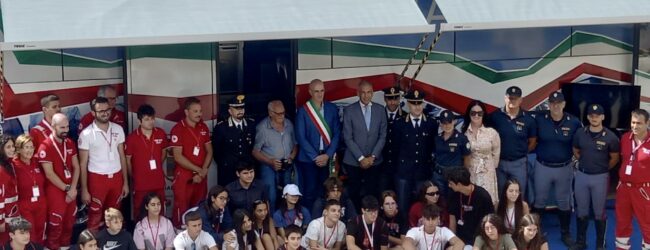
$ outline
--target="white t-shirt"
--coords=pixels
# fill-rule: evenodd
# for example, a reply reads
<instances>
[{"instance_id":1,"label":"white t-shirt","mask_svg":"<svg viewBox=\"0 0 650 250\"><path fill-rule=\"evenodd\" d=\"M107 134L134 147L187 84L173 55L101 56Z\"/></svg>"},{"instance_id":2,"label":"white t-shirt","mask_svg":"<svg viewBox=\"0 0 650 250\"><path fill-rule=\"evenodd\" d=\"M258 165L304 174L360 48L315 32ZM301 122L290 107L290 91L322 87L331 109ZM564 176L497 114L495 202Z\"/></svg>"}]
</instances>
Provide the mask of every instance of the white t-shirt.
<instances>
[{"instance_id":1,"label":"white t-shirt","mask_svg":"<svg viewBox=\"0 0 650 250\"><path fill-rule=\"evenodd\" d=\"M178 234L175 238L173 242L175 250L206 250L212 247L216 247L216 243L212 236L204 231L201 231L196 240L192 241L191 237L188 234L187 230L185 230ZM195 243L195 248L192 247L192 243Z\"/></svg>"},{"instance_id":2,"label":"white t-shirt","mask_svg":"<svg viewBox=\"0 0 650 250\"><path fill-rule=\"evenodd\" d=\"M309 240L315 240L319 243L317 244L323 246L326 240L329 243L324 247L328 248L332 248L336 242L345 240L344 239L346 231L346 227L344 223L339 220L334 228L329 228L324 225L324 217L319 218L311 221L308 226L307 230L305 234L302 238L301 245L306 248L309 248Z\"/></svg>"},{"instance_id":3,"label":"white t-shirt","mask_svg":"<svg viewBox=\"0 0 650 250\"><path fill-rule=\"evenodd\" d=\"M110 121L107 133L97 127L94 122L81 132L78 139L78 148L81 150L88 150L89 159L88 166L88 171L92 173L107 175L114 174L121 171L120 155L117 149L119 144L123 144L125 141L125 135L122 127Z\"/></svg>"},{"instance_id":4,"label":"white t-shirt","mask_svg":"<svg viewBox=\"0 0 650 250\"><path fill-rule=\"evenodd\" d=\"M454 237L456 237L452 231L445 227L441 227L437 226L433 234L424 234L424 226L420 226L411 229L407 232L406 237L413 239L415 243L418 250L443 250L445 245Z\"/></svg>"}]
</instances>

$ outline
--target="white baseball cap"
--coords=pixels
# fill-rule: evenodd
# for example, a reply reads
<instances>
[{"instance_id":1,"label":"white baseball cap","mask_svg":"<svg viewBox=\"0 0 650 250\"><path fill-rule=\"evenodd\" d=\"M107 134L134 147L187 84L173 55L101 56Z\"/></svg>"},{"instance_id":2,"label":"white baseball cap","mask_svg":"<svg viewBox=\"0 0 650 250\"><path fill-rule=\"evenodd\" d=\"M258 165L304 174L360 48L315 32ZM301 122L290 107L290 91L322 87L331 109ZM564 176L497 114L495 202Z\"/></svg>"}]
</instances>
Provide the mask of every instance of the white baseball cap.
<instances>
[{"instance_id":1,"label":"white baseball cap","mask_svg":"<svg viewBox=\"0 0 650 250\"><path fill-rule=\"evenodd\" d=\"M287 195L295 195L302 196L302 195L299 190L298 186L294 184L287 184L283 189L283 197L285 197Z\"/></svg>"}]
</instances>

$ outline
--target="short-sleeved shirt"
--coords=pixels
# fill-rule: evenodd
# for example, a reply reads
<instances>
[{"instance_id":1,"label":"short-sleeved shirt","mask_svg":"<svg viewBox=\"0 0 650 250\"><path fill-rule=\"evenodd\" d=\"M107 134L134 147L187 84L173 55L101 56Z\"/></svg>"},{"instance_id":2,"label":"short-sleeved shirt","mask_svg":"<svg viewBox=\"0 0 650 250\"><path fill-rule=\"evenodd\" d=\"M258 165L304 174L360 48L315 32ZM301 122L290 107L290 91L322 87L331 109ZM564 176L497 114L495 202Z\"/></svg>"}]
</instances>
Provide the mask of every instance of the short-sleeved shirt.
<instances>
[{"instance_id":1,"label":"short-sleeved shirt","mask_svg":"<svg viewBox=\"0 0 650 250\"><path fill-rule=\"evenodd\" d=\"M621 166L619 172L620 181L634 183L638 184L650 182L650 130L645 140L639 145L633 144L634 138L633 132L628 132L622 135L620 140L621 142ZM628 165L631 165L631 173L626 175L626 169ZM633 150L633 146L638 146L637 150Z\"/></svg>"},{"instance_id":2,"label":"short-sleeved shirt","mask_svg":"<svg viewBox=\"0 0 650 250\"><path fill-rule=\"evenodd\" d=\"M300 212L296 215L296 209L290 209L286 211L282 211L282 209L276 210L273 214L273 220L276 227L281 228L287 227L287 226L292 224L300 227L308 225L311 221L311 215L307 208L300 206Z\"/></svg>"},{"instance_id":3,"label":"short-sleeved shirt","mask_svg":"<svg viewBox=\"0 0 650 250\"><path fill-rule=\"evenodd\" d=\"M424 226L422 226L409 229L405 236L412 239L416 245L418 250L444 250L445 245L452 239L456 236L452 231L445 227L441 227L437 226L433 234L427 234L424 230Z\"/></svg>"},{"instance_id":4,"label":"short-sleeved shirt","mask_svg":"<svg viewBox=\"0 0 650 250\"><path fill-rule=\"evenodd\" d=\"M122 230L114 235L110 234L107 229L103 229L96 234L97 245L98 249L115 250L137 250L135 243L134 243L132 235L128 231Z\"/></svg>"},{"instance_id":5,"label":"short-sleeved shirt","mask_svg":"<svg viewBox=\"0 0 650 250\"><path fill-rule=\"evenodd\" d=\"M513 119L505 112L503 108L493 112L491 115L491 121L495 130L497 131L501 140L501 153L500 158L506 160L516 160L527 156L528 150L528 139L537 137L537 132L535 120L533 118L527 111L520 110L518 115Z\"/></svg>"},{"instance_id":6,"label":"short-sleeved shirt","mask_svg":"<svg viewBox=\"0 0 650 250\"><path fill-rule=\"evenodd\" d=\"M89 155L88 166L88 171L92 173L105 175L114 174L121 171L121 163L118 149L118 145L124 143L125 139L125 135L122 127L110 121L106 132L97 127L96 123L93 123L81 132L78 141L79 150L87 150Z\"/></svg>"},{"instance_id":7,"label":"short-sleeved shirt","mask_svg":"<svg viewBox=\"0 0 650 250\"><path fill-rule=\"evenodd\" d=\"M53 132L54 131L51 125L44 119L43 120L29 130L29 134L32 138L32 139L35 149L39 149L38 148L42 142L48 138Z\"/></svg>"},{"instance_id":8,"label":"short-sleeved shirt","mask_svg":"<svg viewBox=\"0 0 650 250\"><path fill-rule=\"evenodd\" d=\"M347 232L346 234L354 237L355 241L355 245L363 249L373 249L377 250L381 248L381 246L389 246L388 233L388 228L385 221L378 216L374 223L370 224L366 224L363 218L363 214L349 220L346 226ZM372 235L372 239L371 241L369 235Z\"/></svg>"},{"instance_id":9,"label":"short-sleeved shirt","mask_svg":"<svg viewBox=\"0 0 650 250\"><path fill-rule=\"evenodd\" d=\"M248 210L252 208L253 203L257 200L269 200L268 189L266 185L258 180L254 180L247 189L243 188L240 183L238 179L229 184L225 187L228 191L230 199L228 205L231 211L234 211L238 209L244 209Z\"/></svg>"},{"instance_id":10,"label":"short-sleeved shirt","mask_svg":"<svg viewBox=\"0 0 650 250\"><path fill-rule=\"evenodd\" d=\"M505 234L500 236L498 244L496 249L494 250L504 250L517 249L517 248L510 234ZM491 249L488 244L484 241L482 236L478 235L480 236L476 236L474 246L477 247L482 250L485 249ZM490 243L494 244L494 241Z\"/></svg>"},{"instance_id":11,"label":"short-sleeved shirt","mask_svg":"<svg viewBox=\"0 0 650 250\"><path fill-rule=\"evenodd\" d=\"M573 139L573 147L580 150L580 156L578 166L581 171L590 174L599 174L608 172L609 168L610 153L615 153L620 152L620 143L618 137L613 132L606 128L597 133L590 132L589 127L578 130Z\"/></svg>"},{"instance_id":12,"label":"short-sleeved shirt","mask_svg":"<svg viewBox=\"0 0 650 250\"><path fill-rule=\"evenodd\" d=\"M340 241L343 242L344 240L346 229L346 225L339 220L334 228L330 228L324 225L324 216L314 220L310 223L304 236L302 237L301 244L304 248L309 248L309 240L316 240L319 246L323 246L328 249L333 247L335 243ZM326 240L327 244L325 245Z\"/></svg>"},{"instance_id":13,"label":"short-sleeved shirt","mask_svg":"<svg viewBox=\"0 0 650 250\"><path fill-rule=\"evenodd\" d=\"M170 147L182 147L182 155L186 158L193 164L200 167L203 165L207 153L206 146L210 144L211 140L208 127L202 120L196 123L194 127L189 126L185 120L181 120L171 129L171 140ZM191 171L181 167L176 163L176 171L180 171L188 173Z\"/></svg>"},{"instance_id":14,"label":"short-sleeved shirt","mask_svg":"<svg viewBox=\"0 0 650 250\"><path fill-rule=\"evenodd\" d=\"M269 156L276 159L287 159L290 155L294 147L297 143L292 123L287 119L284 120L284 131L280 132L274 129L271 125L271 120L267 117L258 124L256 128L256 133L254 146L253 148L260 151Z\"/></svg>"},{"instance_id":15,"label":"short-sleeved shirt","mask_svg":"<svg viewBox=\"0 0 650 250\"><path fill-rule=\"evenodd\" d=\"M162 162L162 150L168 146L166 134L161 128L153 128L150 138L147 138L142 132L140 128L138 128L127 136L125 144L125 155L131 157L131 161L134 189L135 191L160 189L165 187L165 180ZM155 165L151 166L152 159Z\"/></svg>"},{"instance_id":16,"label":"short-sleeved shirt","mask_svg":"<svg viewBox=\"0 0 650 250\"><path fill-rule=\"evenodd\" d=\"M442 132L435 137L435 158L436 164L441 165L446 167L457 166L464 166L463 157L471 153L469 140L465 135L459 132L454 129L451 136L445 141L443 136L444 132Z\"/></svg>"},{"instance_id":17,"label":"short-sleeved shirt","mask_svg":"<svg viewBox=\"0 0 650 250\"><path fill-rule=\"evenodd\" d=\"M572 146L573 135L583 126L577 117L567 114L566 112L560 121L554 121L549 112L540 114L536 115L535 119L538 130L537 135L537 145L536 147L537 159L543 162L552 163L564 163L570 161L573 155Z\"/></svg>"},{"instance_id":18,"label":"short-sleeved shirt","mask_svg":"<svg viewBox=\"0 0 650 250\"><path fill-rule=\"evenodd\" d=\"M37 158L31 158L30 162L28 165L18 158L14 158L12 162L15 170L18 191L19 201L24 202L30 202L45 201L45 176L38 163ZM35 195L34 188L39 189Z\"/></svg>"},{"instance_id":19,"label":"short-sleeved shirt","mask_svg":"<svg viewBox=\"0 0 650 250\"><path fill-rule=\"evenodd\" d=\"M212 247L216 247L217 246L215 241L211 235L203 231L200 232L195 241L193 241L186 230L184 230L175 237L173 243L175 250L203 250L208 249ZM193 242L195 244L195 248L192 247Z\"/></svg>"},{"instance_id":20,"label":"short-sleeved shirt","mask_svg":"<svg viewBox=\"0 0 650 250\"><path fill-rule=\"evenodd\" d=\"M176 235L171 221L167 218L160 216L158 223L149 223L149 219L145 218L137 223L134 230L133 239L137 248L137 249L156 250L162 250L173 247L174 239Z\"/></svg>"},{"instance_id":21,"label":"short-sleeved shirt","mask_svg":"<svg viewBox=\"0 0 650 250\"><path fill-rule=\"evenodd\" d=\"M53 170L60 180L67 184L71 184L74 169L72 164L72 160L75 155L77 155L77 151L73 142L67 138L61 143L57 142L51 136L43 142L39 147L37 155L40 163L48 162L52 164ZM46 189L48 186L57 187L48 180L46 182ZM68 171L68 175L66 175L66 170Z\"/></svg>"},{"instance_id":22,"label":"short-sleeved shirt","mask_svg":"<svg viewBox=\"0 0 650 250\"><path fill-rule=\"evenodd\" d=\"M407 220L402 217L399 213L394 216L390 218L389 218L382 212L381 214L380 212L380 217L385 221L386 221L389 232L389 236L400 238L402 234L404 236L409 229L408 225Z\"/></svg>"},{"instance_id":23,"label":"short-sleeved shirt","mask_svg":"<svg viewBox=\"0 0 650 250\"><path fill-rule=\"evenodd\" d=\"M489 194L485 189L477 185L474 185L474 191L468 196L458 192L452 193L449 197L449 213L455 216L457 227L456 232L457 236L467 244L471 245L473 242L476 230L479 227L480 223L484 216L494 212L494 208L493 203Z\"/></svg>"}]
</instances>

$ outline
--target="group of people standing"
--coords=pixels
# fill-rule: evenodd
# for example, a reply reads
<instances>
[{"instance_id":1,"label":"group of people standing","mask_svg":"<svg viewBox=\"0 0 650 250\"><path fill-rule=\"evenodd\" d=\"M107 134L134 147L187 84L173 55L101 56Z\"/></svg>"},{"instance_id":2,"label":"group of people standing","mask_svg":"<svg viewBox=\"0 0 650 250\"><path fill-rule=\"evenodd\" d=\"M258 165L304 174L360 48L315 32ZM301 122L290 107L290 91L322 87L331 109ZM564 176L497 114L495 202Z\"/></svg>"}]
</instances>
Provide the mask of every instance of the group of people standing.
<instances>
[{"instance_id":1,"label":"group of people standing","mask_svg":"<svg viewBox=\"0 0 650 250\"><path fill-rule=\"evenodd\" d=\"M310 100L298 108L294 123L287 118L283 103L277 99L268 103L268 117L258 122L245 117L245 95L238 95L229 102L228 117L218 121L212 132L203 121L202 103L196 98L186 98L184 106L185 117L172 128L168 139L164 130L155 126L155 108L145 104L137 109L138 126L126 137L124 113L115 109L117 93L111 86L101 87L96 98L91 101L91 113L81 120L79 138L75 143L69 136L69 120L60 110L60 99L52 94L41 99L44 119L29 132L14 139L6 135L1 138L0 165L0 242L30 228L34 242L53 250L70 245L77 199L89 206L88 233L97 233L103 224L115 234L123 229L110 228L113 220L124 220L113 211L127 195L132 195L140 220L133 235L137 249L196 249L200 242L205 248L244 249L310 248L315 249L381 249L399 247L406 249L440 249L448 245L459 250L467 245L479 249L547 249L548 245L540 233L539 217L547 213L548 193L554 188L562 241L571 249L585 249L589 214L593 213L597 232L595 246L604 250L606 221L604 211L610 170L622 160L617 198L617 248L628 249L632 215L638 218L644 235L650 235L648 217L640 209L649 202L645 167L650 154L647 137L648 113L644 110L632 111L632 130L618 139L615 133L604 127L605 109L596 103L586 107L588 125L583 127L579 118L563 111L566 103L561 92L550 93L548 111L531 112L521 109L522 90L515 86L506 89L505 105L489 114L485 104L475 99L468 104L461 129L456 129L461 117L446 109L435 117L425 114L425 93L415 88L404 94L397 86L383 89L385 106L372 101L375 91L371 82L361 81L357 89L359 101L344 107L342 118L336 105L325 100L325 82L315 79L309 83ZM165 208L165 177L173 174L173 204L171 221L160 216ZM217 164L217 184L208 190L206 181L213 159ZM577 236L575 241L570 233L573 203L573 189L575 193ZM168 154L174 158L174 173L165 173L163 164ZM166 228L188 228L177 235L169 232L158 238L161 224ZM538 156L529 169L528 155L534 151ZM525 196L528 184L533 186L534 196ZM644 247L649 248L650 239L644 237ZM402 109L402 97L409 112Z\"/></svg>"}]
</instances>

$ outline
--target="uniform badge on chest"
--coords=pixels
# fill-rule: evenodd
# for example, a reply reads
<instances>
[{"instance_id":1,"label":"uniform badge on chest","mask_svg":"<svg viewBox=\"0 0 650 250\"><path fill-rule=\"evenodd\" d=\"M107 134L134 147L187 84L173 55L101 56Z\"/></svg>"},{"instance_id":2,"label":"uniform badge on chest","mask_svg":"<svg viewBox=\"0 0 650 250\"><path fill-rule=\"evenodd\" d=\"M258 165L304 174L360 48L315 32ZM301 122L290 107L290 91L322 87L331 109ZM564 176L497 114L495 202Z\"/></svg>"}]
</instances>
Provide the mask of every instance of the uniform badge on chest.
<instances>
[{"instance_id":1,"label":"uniform badge on chest","mask_svg":"<svg viewBox=\"0 0 650 250\"><path fill-rule=\"evenodd\" d=\"M516 124L516 128L517 132L522 132L525 125L523 122L517 121Z\"/></svg>"},{"instance_id":2,"label":"uniform badge on chest","mask_svg":"<svg viewBox=\"0 0 650 250\"><path fill-rule=\"evenodd\" d=\"M450 153L451 152L455 152L457 147L457 143L450 143L448 144L449 148Z\"/></svg>"},{"instance_id":3,"label":"uniform badge on chest","mask_svg":"<svg viewBox=\"0 0 650 250\"><path fill-rule=\"evenodd\" d=\"M563 136L567 137L567 135L568 137L571 129L567 127L563 127L561 128Z\"/></svg>"}]
</instances>

